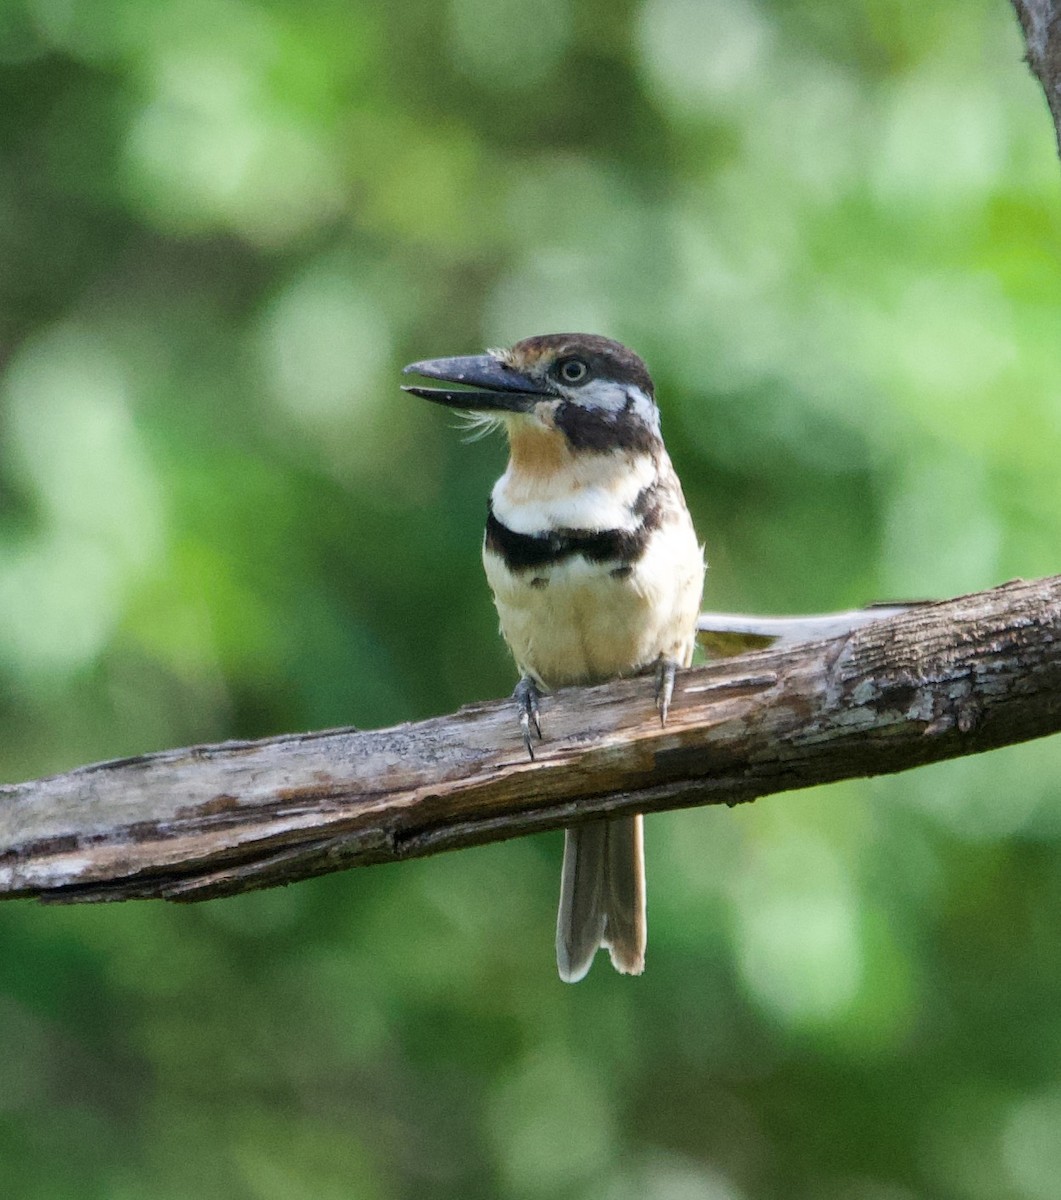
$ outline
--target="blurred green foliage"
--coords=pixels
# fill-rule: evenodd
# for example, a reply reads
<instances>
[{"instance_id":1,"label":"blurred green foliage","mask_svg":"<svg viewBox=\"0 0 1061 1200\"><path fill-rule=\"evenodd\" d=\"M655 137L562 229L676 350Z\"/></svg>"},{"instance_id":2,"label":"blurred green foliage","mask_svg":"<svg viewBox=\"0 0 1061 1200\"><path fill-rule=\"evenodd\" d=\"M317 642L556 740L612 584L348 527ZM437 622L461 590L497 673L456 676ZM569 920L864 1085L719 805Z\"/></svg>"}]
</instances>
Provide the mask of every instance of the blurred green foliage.
<instances>
[{"instance_id":1,"label":"blurred green foliage","mask_svg":"<svg viewBox=\"0 0 1061 1200\"><path fill-rule=\"evenodd\" d=\"M189 741L418 718L508 691L513 682L477 557L486 494L504 459L500 444L465 445L444 414L397 392L400 364L570 328L618 336L645 355L657 379L667 438L710 554L710 607L815 612L877 599L953 594L1061 566L1061 386L1058 365L1061 192L1050 124L1004 0L444 0L4 0L0 28L0 769L8 781ZM1061 749L1054 740L902 776L650 820L650 964L643 980L620 980L602 963L574 990L556 981L551 950L559 839L547 836L195 907L0 908L0 1191L29 1200L589 1197L593 1200L1051 1200L1061 1194Z\"/></svg>"}]
</instances>

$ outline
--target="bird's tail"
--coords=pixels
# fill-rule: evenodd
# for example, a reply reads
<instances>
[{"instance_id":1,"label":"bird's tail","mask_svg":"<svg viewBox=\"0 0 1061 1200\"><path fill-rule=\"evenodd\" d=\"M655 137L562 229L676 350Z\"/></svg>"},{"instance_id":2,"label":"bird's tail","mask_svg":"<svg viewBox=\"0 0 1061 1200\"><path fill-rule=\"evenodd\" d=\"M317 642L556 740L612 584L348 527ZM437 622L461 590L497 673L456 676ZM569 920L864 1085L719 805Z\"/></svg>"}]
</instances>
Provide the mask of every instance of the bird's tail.
<instances>
[{"instance_id":1,"label":"bird's tail","mask_svg":"<svg viewBox=\"0 0 1061 1200\"><path fill-rule=\"evenodd\" d=\"M587 974L598 947L607 947L614 967L623 974L640 974L644 968L646 937L645 887L642 816L638 815L589 822L566 830L556 944L558 970L562 981L577 982Z\"/></svg>"}]
</instances>

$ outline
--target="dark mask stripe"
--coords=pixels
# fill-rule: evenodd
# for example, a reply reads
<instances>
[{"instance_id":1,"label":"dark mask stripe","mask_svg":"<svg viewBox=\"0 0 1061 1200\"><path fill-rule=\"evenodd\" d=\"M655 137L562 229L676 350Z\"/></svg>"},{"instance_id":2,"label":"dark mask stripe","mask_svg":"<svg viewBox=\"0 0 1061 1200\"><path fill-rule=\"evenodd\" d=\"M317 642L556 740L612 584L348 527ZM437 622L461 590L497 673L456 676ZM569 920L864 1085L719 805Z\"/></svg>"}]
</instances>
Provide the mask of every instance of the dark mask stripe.
<instances>
[{"instance_id":1,"label":"dark mask stripe","mask_svg":"<svg viewBox=\"0 0 1061 1200\"><path fill-rule=\"evenodd\" d=\"M499 555L512 573L531 570L559 563L578 554L592 563L613 562L622 565L634 564L642 557L652 534L660 525L662 507L659 495L659 485L654 483L641 491L631 510L642 519L633 530L601 530L559 529L539 535L522 534L509 529L494 515L492 502L489 506L485 537L486 548Z\"/></svg>"},{"instance_id":2,"label":"dark mask stripe","mask_svg":"<svg viewBox=\"0 0 1061 1200\"><path fill-rule=\"evenodd\" d=\"M635 410L632 399L618 412L588 407L567 400L559 404L554 417L556 426L565 436L570 446L576 450L605 453L618 450L637 453L655 453L662 445L658 432L645 423Z\"/></svg>"}]
</instances>

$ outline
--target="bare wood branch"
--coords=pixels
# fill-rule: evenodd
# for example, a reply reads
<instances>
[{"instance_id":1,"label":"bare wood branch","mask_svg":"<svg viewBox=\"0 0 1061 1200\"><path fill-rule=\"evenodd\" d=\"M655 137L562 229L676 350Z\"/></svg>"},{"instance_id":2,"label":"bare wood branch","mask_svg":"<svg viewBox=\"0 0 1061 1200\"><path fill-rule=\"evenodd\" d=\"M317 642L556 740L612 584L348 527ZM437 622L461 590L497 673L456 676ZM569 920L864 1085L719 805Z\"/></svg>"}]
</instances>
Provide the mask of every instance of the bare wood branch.
<instances>
[{"instance_id":1,"label":"bare wood branch","mask_svg":"<svg viewBox=\"0 0 1061 1200\"><path fill-rule=\"evenodd\" d=\"M763 795L850 777L891 772L1053 733L1061 729L1061 575L912 609L828 639L752 653L681 674L668 726L660 729L644 678L557 693L542 708L547 733L536 762L526 760L510 702L476 704L447 717L370 732L343 730L183 749L90 766L50 778L0 789L0 897L33 896L57 902L157 897L194 900L289 882L341 868L433 853L560 826L603 812L658 810L711 803L737 804Z\"/></svg>"},{"instance_id":2,"label":"bare wood branch","mask_svg":"<svg viewBox=\"0 0 1061 1200\"><path fill-rule=\"evenodd\" d=\"M1061 4L1056 0L1012 0L1021 25L1027 48L1027 61L1042 86L1053 118L1059 151L1061 154Z\"/></svg>"}]
</instances>

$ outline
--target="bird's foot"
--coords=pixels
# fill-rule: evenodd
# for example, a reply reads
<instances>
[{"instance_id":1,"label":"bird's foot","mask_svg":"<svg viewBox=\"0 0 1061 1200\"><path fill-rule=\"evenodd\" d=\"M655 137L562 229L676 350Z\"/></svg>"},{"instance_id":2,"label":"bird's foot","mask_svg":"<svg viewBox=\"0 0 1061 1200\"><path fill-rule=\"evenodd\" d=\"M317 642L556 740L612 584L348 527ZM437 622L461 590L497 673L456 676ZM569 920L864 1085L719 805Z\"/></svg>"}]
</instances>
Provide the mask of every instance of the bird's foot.
<instances>
[{"instance_id":1,"label":"bird's foot","mask_svg":"<svg viewBox=\"0 0 1061 1200\"><path fill-rule=\"evenodd\" d=\"M676 675L679 664L674 660L661 657L658 661L656 667L656 706L659 712L662 726L666 724L673 693Z\"/></svg>"},{"instance_id":2,"label":"bird's foot","mask_svg":"<svg viewBox=\"0 0 1061 1200\"><path fill-rule=\"evenodd\" d=\"M537 685L530 676L524 675L515 688L513 696L516 702L522 736L529 756L533 761L535 757L531 735L532 724L538 739L542 738L539 703L542 694Z\"/></svg>"}]
</instances>

